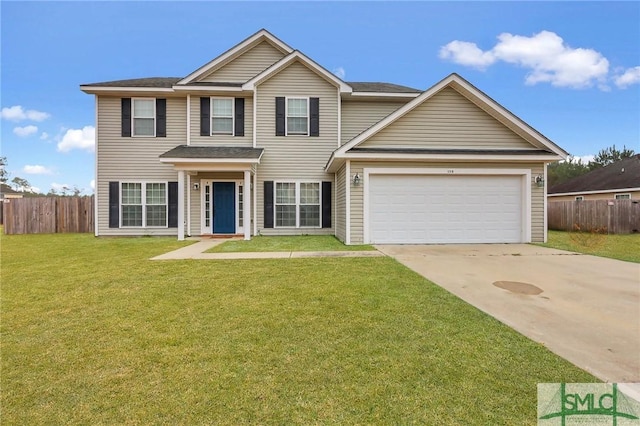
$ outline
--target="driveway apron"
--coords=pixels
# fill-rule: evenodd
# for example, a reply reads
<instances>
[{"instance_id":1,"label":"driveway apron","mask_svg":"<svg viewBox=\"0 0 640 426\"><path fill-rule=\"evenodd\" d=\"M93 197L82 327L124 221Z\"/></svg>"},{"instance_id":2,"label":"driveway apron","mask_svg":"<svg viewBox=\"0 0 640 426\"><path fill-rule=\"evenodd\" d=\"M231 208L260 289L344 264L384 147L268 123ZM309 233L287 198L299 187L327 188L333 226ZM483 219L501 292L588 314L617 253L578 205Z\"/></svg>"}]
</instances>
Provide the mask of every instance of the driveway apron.
<instances>
[{"instance_id":1,"label":"driveway apron","mask_svg":"<svg viewBox=\"0 0 640 426\"><path fill-rule=\"evenodd\" d=\"M543 344L552 351L605 381L622 383L640 382L640 265L633 263L522 244L488 244L484 245L380 245L375 247L440 286L533 340Z\"/></svg>"}]
</instances>

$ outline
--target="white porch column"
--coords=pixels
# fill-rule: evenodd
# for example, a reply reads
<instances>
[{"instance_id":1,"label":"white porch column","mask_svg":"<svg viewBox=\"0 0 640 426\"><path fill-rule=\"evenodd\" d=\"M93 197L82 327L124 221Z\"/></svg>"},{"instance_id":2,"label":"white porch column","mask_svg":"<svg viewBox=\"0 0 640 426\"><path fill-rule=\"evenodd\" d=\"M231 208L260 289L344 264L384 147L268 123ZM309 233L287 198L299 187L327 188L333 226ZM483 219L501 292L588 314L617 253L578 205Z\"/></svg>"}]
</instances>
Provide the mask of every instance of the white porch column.
<instances>
[{"instance_id":1,"label":"white porch column","mask_svg":"<svg viewBox=\"0 0 640 426\"><path fill-rule=\"evenodd\" d=\"M244 240L250 240L251 238L251 188L250 171L245 169L244 173L243 200L244 236Z\"/></svg>"},{"instance_id":2,"label":"white porch column","mask_svg":"<svg viewBox=\"0 0 640 426\"><path fill-rule=\"evenodd\" d=\"M185 171L181 169L178 173L178 240L181 241L185 239L185 227L184 220L185 216L184 212L185 206L185 188L184 190L185 182Z\"/></svg>"}]
</instances>

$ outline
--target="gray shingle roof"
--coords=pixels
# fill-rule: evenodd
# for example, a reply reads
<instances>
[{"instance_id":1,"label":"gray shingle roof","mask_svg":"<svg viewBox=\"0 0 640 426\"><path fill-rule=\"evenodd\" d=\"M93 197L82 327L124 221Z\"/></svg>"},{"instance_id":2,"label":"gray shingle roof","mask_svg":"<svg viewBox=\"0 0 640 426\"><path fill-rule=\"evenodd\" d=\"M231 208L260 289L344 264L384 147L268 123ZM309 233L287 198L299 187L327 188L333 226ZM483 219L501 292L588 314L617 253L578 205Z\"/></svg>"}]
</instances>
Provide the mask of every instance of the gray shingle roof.
<instances>
[{"instance_id":1,"label":"gray shingle roof","mask_svg":"<svg viewBox=\"0 0 640 426\"><path fill-rule=\"evenodd\" d=\"M152 88L170 88L178 83L182 78L178 77L151 77L147 78L143 78L119 80L84 84L81 86L112 87L129 87ZM420 93L420 90L396 84L379 82L346 82L353 88L354 92L394 93ZM223 87L241 87L243 83L231 82L193 82L188 85L200 86Z\"/></svg>"},{"instance_id":2,"label":"gray shingle roof","mask_svg":"<svg viewBox=\"0 0 640 426\"><path fill-rule=\"evenodd\" d=\"M160 155L159 158L174 158L197 159L205 159L209 158L216 159L239 159L243 160L247 159L251 160L260 158L264 150L262 148L240 147L217 147L180 145Z\"/></svg>"},{"instance_id":3,"label":"gray shingle roof","mask_svg":"<svg viewBox=\"0 0 640 426\"><path fill-rule=\"evenodd\" d=\"M182 79L178 77L152 77L148 78L144 78L120 80L103 82L84 84L81 86L90 86L113 87L140 87L163 88L170 88L179 81Z\"/></svg>"},{"instance_id":4,"label":"gray shingle roof","mask_svg":"<svg viewBox=\"0 0 640 426\"><path fill-rule=\"evenodd\" d=\"M588 173L552 187L548 189L548 194L554 194L606 190L610 190L632 188L640 188L640 154L637 154L632 157L613 163L602 168L596 169Z\"/></svg>"},{"instance_id":5,"label":"gray shingle roof","mask_svg":"<svg viewBox=\"0 0 640 426\"><path fill-rule=\"evenodd\" d=\"M417 89L405 86L395 84L391 83L377 82L348 82L346 83L352 87L354 92L368 92L391 93L421 93L422 91Z\"/></svg>"}]
</instances>

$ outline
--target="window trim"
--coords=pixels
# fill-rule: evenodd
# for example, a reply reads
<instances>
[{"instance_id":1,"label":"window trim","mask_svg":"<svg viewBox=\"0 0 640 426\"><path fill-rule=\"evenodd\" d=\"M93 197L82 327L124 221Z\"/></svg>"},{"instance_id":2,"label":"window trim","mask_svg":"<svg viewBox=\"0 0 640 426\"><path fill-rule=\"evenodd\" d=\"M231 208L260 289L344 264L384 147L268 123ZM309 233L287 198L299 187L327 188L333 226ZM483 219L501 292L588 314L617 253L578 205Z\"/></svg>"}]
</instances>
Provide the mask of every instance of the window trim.
<instances>
[{"instance_id":1,"label":"window trim","mask_svg":"<svg viewBox=\"0 0 640 426\"><path fill-rule=\"evenodd\" d=\"M227 136L235 136L235 123L236 119L235 114L235 98L231 97L227 97L211 96L210 99L209 113L210 113L209 119L210 121L210 136L216 136L220 135ZM231 100L231 121L232 123L230 132L214 132L213 120L216 118L213 113L214 103L215 99L220 100ZM217 117L220 118L230 118L228 117Z\"/></svg>"},{"instance_id":2,"label":"window trim","mask_svg":"<svg viewBox=\"0 0 640 426\"><path fill-rule=\"evenodd\" d=\"M618 200L623 199L631 199L631 194L629 193L620 193L618 194L614 194L614 199ZM625 196L621 198L618 197L621 196Z\"/></svg>"},{"instance_id":3,"label":"window trim","mask_svg":"<svg viewBox=\"0 0 640 426\"><path fill-rule=\"evenodd\" d=\"M322 181L310 180L273 180L273 214L274 218L273 223L273 228L288 229L322 229ZM300 226L300 185L303 184L318 184L319 195L318 201L319 213L318 225L310 226ZM283 183L294 184L295 192L296 222L296 226L281 226L277 224L277 205L292 205L288 204L277 203L277 185ZM314 204L303 204L306 205L316 205Z\"/></svg>"},{"instance_id":4,"label":"window trim","mask_svg":"<svg viewBox=\"0 0 640 426\"><path fill-rule=\"evenodd\" d=\"M160 180L147 180L143 181L135 180L124 180L122 181L118 181L120 194L119 195L119 227L125 229L169 229L169 193L168 195L169 182ZM165 226L147 226L146 213L146 206L147 208L146 198L147 184L152 184L155 183L160 183L165 185ZM123 225L123 192L122 185L125 184L141 184L141 196L142 216L142 226L133 226ZM164 204L149 204L153 206L162 205ZM124 204L127 205L135 205L133 204Z\"/></svg>"},{"instance_id":5,"label":"window trim","mask_svg":"<svg viewBox=\"0 0 640 426\"><path fill-rule=\"evenodd\" d=\"M156 138L157 122L157 111L156 98L144 97L131 97L131 137L146 138ZM153 117L138 117L147 119L152 118L153 120L153 135L137 135L135 132L135 118L136 120L135 111L135 100L151 101L153 106ZM138 183L136 182L130 182L133 183Z\"/></svg>"},{"instance_id":6,"label":"window trim","mask_svg":"<svg viewBox=\"0 0 640 426\"><path fill-rule=\"evenodd\" d=\"M310 136L310 97L298 96L285 96L285 109L284 113L285 117L285 136ZM289 116L289 110L288 106L289 100L306 100L306 133L290 133L288 128Z\"/></svg>"}]
</instances>

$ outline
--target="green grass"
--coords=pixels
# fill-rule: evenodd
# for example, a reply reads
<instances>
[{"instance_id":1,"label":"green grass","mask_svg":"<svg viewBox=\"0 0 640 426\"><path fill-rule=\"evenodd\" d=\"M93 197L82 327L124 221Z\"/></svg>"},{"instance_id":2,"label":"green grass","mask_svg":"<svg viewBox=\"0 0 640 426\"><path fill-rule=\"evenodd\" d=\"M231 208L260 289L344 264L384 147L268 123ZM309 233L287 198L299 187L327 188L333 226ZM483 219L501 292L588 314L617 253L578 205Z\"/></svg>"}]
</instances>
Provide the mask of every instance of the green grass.
<instances>
[{"instance_id":1,"label":"green grass","mask_svg":"<svg viewBox=\"0 0 640 426\"><path fill-rule=\"evenodd\" d=\"M223 261L148 261L150 257L178 248L184 244L165 238L97 239L89 235L48 235L2 236L1 404L3 424L329 424L428 424L439 425L536 424L536 384L540 382L592 382L595 378L388 258L336 258Z\"/></svg>"},{"instance_id":2,"label":"green grass","mask_svg":"<svg viewBox=\"0 0 640 426\"><path fill-rule=\"evenodd\" d=\"M564 250L632 262L640 263L640 234L614 235L607 235L556 231L548 231L548 243L538 245Z\"/></svg>"},{"instance_id":3,"label":"green grass","mask_svg":"<svg viewBox=\"0 0 640 426\"><path fill-rule=\"evenodd\" d=\"M374 250L373 246L367 245L359 245L347 246L333 236L317 236L305 235L303 236L257 236L248 241L242 240L232 240L211 248L207 252L215 253L232 252L277 252L300 251L351 251Z\"/></svg>"}]
</instances>

